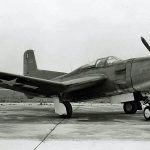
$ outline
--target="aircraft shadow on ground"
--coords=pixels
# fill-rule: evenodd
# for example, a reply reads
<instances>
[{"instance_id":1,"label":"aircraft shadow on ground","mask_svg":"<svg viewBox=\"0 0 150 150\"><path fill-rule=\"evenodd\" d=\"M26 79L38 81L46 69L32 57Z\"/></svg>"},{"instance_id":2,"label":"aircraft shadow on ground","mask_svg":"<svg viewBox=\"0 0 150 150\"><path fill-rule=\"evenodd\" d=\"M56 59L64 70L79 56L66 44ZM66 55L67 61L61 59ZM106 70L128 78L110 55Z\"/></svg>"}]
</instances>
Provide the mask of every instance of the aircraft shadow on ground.
<instances>
[{"instance_id":1,"label":"aircraft shadow on ground","mask_svg":"<svg viewBox=\"0 0 150 150\"><path fill-rule=\"evenodd\" d=\"M141 114L143 114L139 112L136 114L124 114L124 112L104 112L98 113L94 112L96 113L74 113L72 117L72 119L76 119L79 122L103 122L107 121L109 122L113 121L118 122L123 122L129 120L136 120L138 117L140 121L141 119Z\"/></svg>"},{"instance_id":2,"label":"aircraft shadow on ground","mask_svg":"<svg viewBox=\"0 0 150 150\"><path fill-rule=\"evenodd\" d=\"M126 121L133 120L133 121L138 119L143 121L144 119L141 111L136 114L124 114L124 112L120 111L117 112L74 112L72 116L73 117L69 119L65 119L68 120L70 124L75 124L78 122L82 123L89 122L109 122L113 121L118 122L122 122ZM47 123L45 124L51 123L55 123L62 119L58 115L54 113L54 111L50 113L49 112L48 110L43 111L43 113L42 114L37 112L38 113L33 114L27 113L29 114L22 114L24 113L18 114L5 114L4 112L4 117L3 115L0 119L0 123L37 123Z\"/></svg>"}]
</instances>

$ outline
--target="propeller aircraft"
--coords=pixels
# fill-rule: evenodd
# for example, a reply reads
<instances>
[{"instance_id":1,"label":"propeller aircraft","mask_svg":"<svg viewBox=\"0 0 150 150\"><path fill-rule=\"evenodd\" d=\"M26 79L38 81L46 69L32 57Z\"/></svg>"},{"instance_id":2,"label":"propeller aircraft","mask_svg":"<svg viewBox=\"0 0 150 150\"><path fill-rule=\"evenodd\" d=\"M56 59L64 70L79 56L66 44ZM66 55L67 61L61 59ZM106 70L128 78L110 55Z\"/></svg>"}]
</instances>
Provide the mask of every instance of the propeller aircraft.
<instances>
[{"instance_id":1,"label":"propeller aircraft","mask_svg":"<svg viewBox=\"0 0 150 150\"><path fill-rule=\"evenodd\" d=\"M48 97L46 98L54 97L58 97L58 99L54 101L55 112L60 116L66 118L70 118L72 115L72 109L71 102L76 102L92 100L99 98L108 97L110 98L112 103L117 103L115 102L123 103L123 108L125 113L130 114L134 114L138 110L142 110L142 106L141 101L143 101L146 106L144 110L144 116L146 120L150 120L150 99L148 95L150 91L150 57L146 57L132 58L125 60L121 60L113 56L109 56L104 58L100 58L93 62L82 66L76 69L69 73L60 72L43 70L38 70L33 50L27 50L24 54L24 75L20 75L3 72L0 72L0 87L17 91L24 93L28 98L39 97ZM147 49L150 51L150 46L142 36L141 40Z\"/></svg>"}]
</instances>

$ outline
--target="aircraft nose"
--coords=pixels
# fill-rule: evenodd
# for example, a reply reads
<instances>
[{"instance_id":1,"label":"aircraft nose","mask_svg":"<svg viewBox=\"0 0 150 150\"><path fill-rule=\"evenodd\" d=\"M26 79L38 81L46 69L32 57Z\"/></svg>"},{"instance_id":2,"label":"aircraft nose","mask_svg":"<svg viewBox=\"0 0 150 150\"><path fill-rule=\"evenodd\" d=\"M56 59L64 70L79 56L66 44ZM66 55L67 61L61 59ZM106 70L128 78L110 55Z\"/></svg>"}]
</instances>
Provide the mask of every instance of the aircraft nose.
<instances>
[{"instance_id":1,"label":"aircraft nose","mask_svg":"<svg viewBox=\"0 0 150 150\"><path fill-rule=\"evenodd\" d=\"M131 78L133 86L134 89L140 91L146 92L150 91L150 66L149 68L150 64L150 57L145 57L141 58L137 58L133 60L131 72Z\"/></svg>"}]
</instances>

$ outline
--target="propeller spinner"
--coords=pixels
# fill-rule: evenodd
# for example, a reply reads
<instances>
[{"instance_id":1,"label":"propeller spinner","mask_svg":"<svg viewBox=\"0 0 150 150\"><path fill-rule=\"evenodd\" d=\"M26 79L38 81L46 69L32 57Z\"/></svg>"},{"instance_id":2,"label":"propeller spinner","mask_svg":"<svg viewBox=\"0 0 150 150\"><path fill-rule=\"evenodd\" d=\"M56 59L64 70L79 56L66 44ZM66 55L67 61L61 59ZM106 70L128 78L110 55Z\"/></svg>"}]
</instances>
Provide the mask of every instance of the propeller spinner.
<instances>
[{"instance_id":1,"label":"propeller spinner","mask_svg":"<svg viewBox=\"0 0 150 150\"><path fill-rule=\"evenodd\" d=\"M141 40L142 42L149 51L150 51L150 46L149 45L143 37L141 37Z\"/></svg>"}]
</instances>

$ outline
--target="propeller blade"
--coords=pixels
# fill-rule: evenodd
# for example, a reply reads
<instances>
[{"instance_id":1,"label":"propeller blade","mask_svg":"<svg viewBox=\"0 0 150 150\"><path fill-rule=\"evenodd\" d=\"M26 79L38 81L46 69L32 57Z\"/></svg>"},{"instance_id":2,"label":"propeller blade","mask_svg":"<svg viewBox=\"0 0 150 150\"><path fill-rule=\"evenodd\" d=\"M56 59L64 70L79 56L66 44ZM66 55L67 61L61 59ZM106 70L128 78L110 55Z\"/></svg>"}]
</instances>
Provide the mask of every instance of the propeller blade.
<instances>
[{"instance_id":1,"label":"propeller blade","mask_svg":"<svg viewBox=\"0 0 150 150\"><path fill-rule=\"evenodd\" d=\"M150 51L150 46L149 45L143 37L141 37L141 40L142 42L149 51Z\"/></svg>"}]
</instances>

